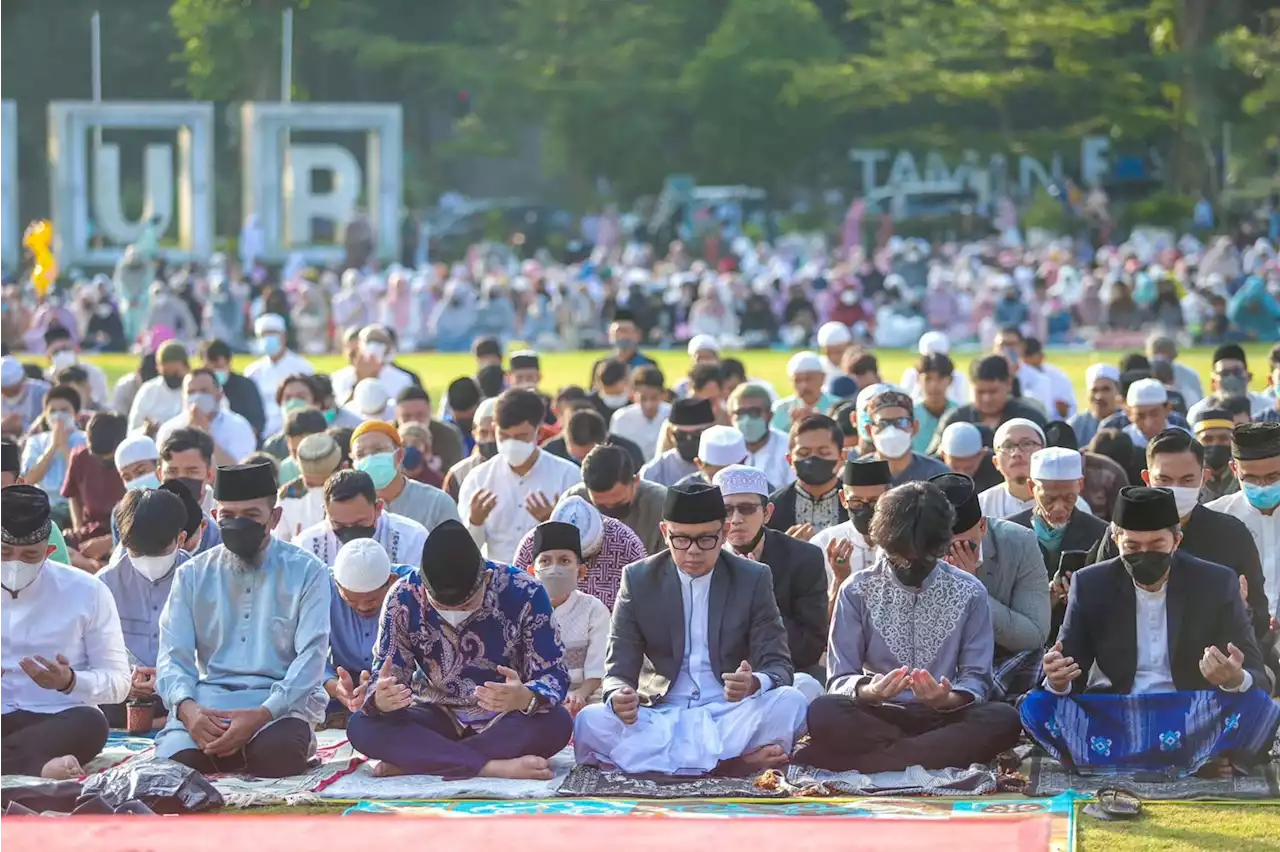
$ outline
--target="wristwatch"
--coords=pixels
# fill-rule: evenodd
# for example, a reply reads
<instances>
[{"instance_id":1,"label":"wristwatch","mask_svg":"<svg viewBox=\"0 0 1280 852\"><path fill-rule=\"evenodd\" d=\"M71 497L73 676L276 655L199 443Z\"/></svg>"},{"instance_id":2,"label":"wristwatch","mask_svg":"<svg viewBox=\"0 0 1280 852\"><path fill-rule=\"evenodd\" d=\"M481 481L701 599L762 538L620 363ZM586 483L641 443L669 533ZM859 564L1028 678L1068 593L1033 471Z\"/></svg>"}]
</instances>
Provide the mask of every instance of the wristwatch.
<instances>
[{"instance_id":1,"label":"wristwatch","mask_svg":"<svg viewBox=\"0 0 1280 852\"><path fill-rule=\"evenodd\" d=\"M522 711L525 715L529 716L534 714L540 710L545 700L542 696L535 692L533 692L528 706Z\"/></svg>"}]
</instances>

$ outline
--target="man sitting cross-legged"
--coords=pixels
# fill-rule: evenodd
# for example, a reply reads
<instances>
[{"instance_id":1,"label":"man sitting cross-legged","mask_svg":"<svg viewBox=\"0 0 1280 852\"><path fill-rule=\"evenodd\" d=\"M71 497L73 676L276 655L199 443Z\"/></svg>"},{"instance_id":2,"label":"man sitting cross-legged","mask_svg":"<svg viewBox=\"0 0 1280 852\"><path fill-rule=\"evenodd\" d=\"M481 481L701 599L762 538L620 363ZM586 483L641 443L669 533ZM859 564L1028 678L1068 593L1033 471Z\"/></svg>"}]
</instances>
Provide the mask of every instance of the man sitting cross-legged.
<instances>
[{"instance_id":1,"label":"man sitting cross-legged","mask_svg":"<svg viewBox=\"0 0 1280 852\"><path fill-rule=\"evenodd\" d=\"M571 717L563 705L570 681L562 646L553 623L551 599L541 583L521 569L483 560L469 532L460 522L448 520L431 532L423 549L420 570L394 583L383 608L372 665L374 680L361 709L347 722L352 747L383 763L374 770L376 775L427 774L459 779L479 776L527 779L551 779L548 760L566 745L572 732Z\"/></svg>"},{"instance_id":2,"label":"man sitting cross-legged","mask_svg":"<svg viewBox=\"0 0 1280 852\"><path fill-rule=\"evenodd\" d=\"M671 486L664 508L663 532L670 549L626 567L611 623L603 704L586 707L577 717L574 738L578 762L615 766L626 773L659 772L680 775L757 768L785 763L802 726L808 700L795 688L786 635L767 566L722 551L726 533L724 500L719 487L696 484ZM641 675L646 659L652 663L652 672Z\"/></svg>"},{"instance_id":3,"label":"man sitting cross-legged","mask_svg":"<svg viewBox=\"0 0 1280 852\"><path fill-rule=\"evenodd\" d=\"M869 533L883 554L871 567L854 575L841 587L834 611L828 651L828 694L815 700L809 709L810 745L796 754L795 761L833 770L888 771L919 765L930 769L986 763L1017 743L1020 728L1017 711L1009 705L986 702L991 685L994 636L987 590L978 578L941 560L951 547L956 513L944 492L932 483L911 482L890 491L878 500Z\"/></svg>"},{"instance_id":4,"label":"man sitting cross-legged","mask_svg":"<svg viewBox=\"0 0 1280 852\"><path fill-rule=\"evenodd\" d=\"M1054 757L1077 768L1198 771L1216 757L1253 761L1272 741L1280 720L1280 705L1268 698L1260 653L1241 600L1238 577L1231 569L1192 557L1177 550L1182 537L1175 494L1164 488L1128 487L1121 492L1112 530L1120 556L1075 573L1058 643L1044 656L1044 689L1030 693L1019 708L1026 731Z\"/></svg>"}]
</instances>

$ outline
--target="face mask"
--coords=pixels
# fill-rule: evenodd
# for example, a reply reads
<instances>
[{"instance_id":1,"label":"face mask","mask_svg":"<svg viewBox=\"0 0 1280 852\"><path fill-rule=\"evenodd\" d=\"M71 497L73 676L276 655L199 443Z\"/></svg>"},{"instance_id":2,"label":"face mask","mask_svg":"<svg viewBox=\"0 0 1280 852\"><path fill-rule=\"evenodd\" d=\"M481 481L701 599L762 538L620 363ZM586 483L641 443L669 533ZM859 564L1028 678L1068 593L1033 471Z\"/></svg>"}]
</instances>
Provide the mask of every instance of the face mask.
<instances>
[{"instance_id":1,"label":"face mask","mask_svg":"<svg viewBox=\"0 0 1280 852\"><path fill-rule=\"evenodd\" d=\"M295 397L283 401L282 408L282 412L286 417L293 412L310 406L305 399Z\"/></svg>"},{"instance_id":2,"label":"face mask","mask_svg":"<svg viewBox=\"0 0 1280 852\"><path fill-rule=\"evenodd\" d=\"M199 502L203 499L204 481L195 478L181 477L175 478L188 488L196 501Z\"/></svg>"},{"instance_id":3,"label":"face mask","mask_svg":"<svg viewBox=\"0 0 1280 852\"><path fill-rule=\"evenodd\" d=\"M438 608L437 613L441 619L448 623L456 629L471 615L473 614L474 610L439 610Z\"/></svg>"},{"instance_id":4,"label":"face mask","mask_svg":"<svg viewBox=\"0 0 1280 852\"><path fill-rule=\"evenodd\" d=\"M230 370L215 370L215 375L220 387L225 387L230 377Z\"/></svg>"},{"instance_id":5,"label":"face mask","mask_svg":"<svg viewBox=\"0 0 1280 852\"><path fill-rule=\"evenodd\" d=\"M261 346L262 350L267 356L272 357L278 356L283 351L284 347L283 341L279 336L271 335L261 339Z\"/></svg>"},{"instance_id":6,"label":"face mask","mask_svg":"<svg viewBox=\"0 0 1280 852\"><path fill-rule=\"evenodd\" d=\"M1265 486L1260 486L1241 482L1241 486L1247 500L1253 507L1261 511L1270 511L1280 505L1280 482Z\"/></svg>"},{"instance_id":7,"label":"face mask","mask_svg":"<svg viewBox=\"0 0 1280 852\"><path fill-rule=\"evenodd\" d=\"M170 389L176 390L182 387L184 376L180 375L163 374L162 377L165 385Z\"/></svg>"},{"instance_id":8,"label":"face mask","mask_svg":"<svg viewBox=\"0 0 1280 852\"><path fill-rule=\"evenodd\" d=\"M43 566L45 561L34 564L23 562L19 560L6 560L0 563L0 583L11 592L19 592L34 582Z\"/></svg>"},{"instance_id":9,"label":"face mask","mask_svg":"<svg viewBox=\"0 0 1280 852\"><path fill-rule=\"evenodd\" d=\"M1235 374L1225 374L1219 378L1219 385L1223 394L1229 396L1244 396L1247 391L1247 383L1243 376Z\"/></svg>"},{"instance_id":10,"label":"face mask","mask_svg":"<svg viewBox=\"0 0 1280 852\"><path fill-rule=\"evenodd\" d=\"M537 448L533 443L511 439L507 439L497 442L497 452L511 467L519 467L527 461Z\"/></svg>"},{"instance_id":11,"label":"face mask","mask_svg":"<svg viewBox=\"0 0 1280 852\"><path fill-rule=\"evenodd\" d=\"M51 425L60 423L63 424L71 424L74 420L74 416L72 413L64 411L51 412L50 417Z\"/></svg>"},{"instance_id":12,"label":"face mask","mask_svg":"<svg viewBox=\"0 0 1280 852\"><path fill-rule=\"evenodd\" d=\"M323 413L327 424L331 425L335 422L338 412L336 408L325 409Z\"/></svg>"},{"instance_id":13,"label":"face mask","mask_svg":"<svg viewBox=\"0 0 1280 852\"><path fill-rule=\"evenodd\" d=\"M344 545L353 540L364 538L373 538L376 529L376 525L350 525L342 527L337 527L333 528L334 535Z\"/></svg>"},{"instance_id":14,"label":"face mask","mask_svg":"<svg viewBox=\"0 0 1280 852\"><path fill-rule=\"evenodd\" d=\"M904 586L913 587L920 587L925 579L932 573L936 566L936 560L927 560L929 561L916 562L900 565L893 561L889 562L893 574Z\"/></svg>"},{"instance_id":15,"label":"face mask","mask_svg":"<svg viewBox=\"0 0 1280 852\"><path fill-rule=\"evenodd\" d=\"M51 366L55 372L74 366L77 362L77 357L75 352L71 350L60 350L52 354L51 359Z\"/></svg>"},{"instance_id":16,"label":"face mask","mask_svg":"<svg viewBox=\"0 0 1280 852\"><path fill-rule=\"evenodd\" d=\"M210 394L204 393L194 393L189 395L187 401L189 405L193 405L201 412L205 414L212 414L217 410L218 406L216 398Z\"/></svg>"},{"instance_id":17,"label":"face mask","mask_svg":"<svg viewBox=\"0 0 1280 852\"><path fill-rule=\"evenodd\" d=\"M1193 509L1198 505L1200 492L1198 488L1190 487L1180 487L1176 486L1169 488L1173 493L1180 518L1184 518L1190 515Z\"/></svg>"},{"instance_id":18,"label":"face mask","mask_svg":"<svg viewBox=\"0 0 1280 852\"><path fill-rule=\"evenodd\" d=\"M675 447L680 458L687 462L692 463L697 457L700 447L701 433L687 433L677 432L674 439Z\"/></svg>"},{"instance_id":19,"label":"face mask","mask_svg":"<svg viewBox=\"0 0 1280 852\"><path fill-rule=\"evenodd\" d=\"M1170 568L1171 560L1171 554L1162 552L1142 552L1133 554L1121 555L1122 562L1134 581L1141 585L1152 585L1158 582Z\"/></svg>"},{"instance_id":20,"label":"face mask","mask_svg":"<svg viewBox=\"0 0 1280 852\"><path fill-rule=\"evenodd\" d=\"M615 342L616 349L620 352L632 352L636 350L637 346L637 342L628 338L620 338Z\"/></svg>"},{"instance_id":21,"label":"face mask","mask_svg":"<svg viewBox=\"0 0 1280 852\"><path fill-rule=\"evenodd\" d=\"M1032 517L1033 528L1041 545L1047 550L1056 551L1061 549L1061 545L1067 525L1059 526L1054 526L1043 519L1038 512L1033 512Z\"/></svg>"},{"instance_id":22,"label":"face mask","mask_svg":"<svg viewBox=\"0 0 1280 852\"><path fill-rule=\"evenodd\" d=\"M94 313L100 318L107 318L111 316L113 311L111 305L107 304L98 304L94 309Z\"/></svg>"},{"instance_id":23,"label":"face mask","mask_svg":"<svg viewBox=\"0 0 1280 852\"><path fill-rule=\"evenodd\" d=\"M176 561L177 553L177 547L174 551L168 554L157 556L131 556L130 559L133 566L136 570L150 581L155 582L163 578L170 572Z\"/></svg>"},{"instance_id":24,"label":"face mask","mask_svg":"<svg viewBox=\"0 0 1280 852\"><path fill-rule=\"evenodd\" d=\"M237 517L233 518L219 518L218 523L223 545L232 553L244 560L249 561L256 557L267 535L267 531L264 525L247 518Z\"/></svg>"},{"instance_id":25,"label":"face mask","mask_svg":"<svg viewBox=\"0 0 1280 852\"><path fill-rule=\"evenodd\" d=\"M765 526L763 524L750 541L743 545L731 545L733 550L739 555L747 555L752 553L764 537Z\"/></svg>"},{"instance_id":26,"label":"face mask","mask_svg":"<svg viewBox=\"0 0 1280 852\"><path fill-rule=\"evenodd\" d=\"M567 597L577 586L577 571L567 566L557 565L544 568L535 568L535 576L544 586L553 600Z\"/></svg>"},{"instance_id":27,"label":"face mask","mask_svg":"<svg viewBox=\"0 0 1280 852\"><path fill-rule=\"evenodd\" d=\"M376 490L381 490L389 486L398 473L393 452L382 452L361 458L355 462L355 468L359 471L367 473L372 479Z\"/></svg>"},{"instance_id":28,"label":"face mask","mask_svg":"<svg viewBox=\"0 0 1280 852\"><path fill-rule=\"evenodd\" d=\"M737 428L747 443L754 443L760 441L768 434L768 422L761 416L743 414L736 419Z\"/></svg>"},{"instance_id":29,"label":"face mask","mask_svg":"<svg viewBox=\"0 0 1280 852\"><path fill-rule=\"evenodd\" d=\"M378 361L383 361L387 353L387 348L385 344L377 341L371 341L363 344L362 349L366 355Z\"/></svg>"},{"instance_id":30,"label":"face mask","mask_svg":"<svg viewBox=\"0 0 1280 852\"><path fill-rule=\"evenodd\" d=\"M885 458L896 459L901 457L910 451L913 438L911 434L896 427L889 427L873 435L873 443L879 453Z\"/></svg>"},{"instance_id":31,"label":"face mask","mask_svg":"<svg viewBox=\"0 0 1280 852\"><path fill-rule=\"evenodd\" d=\"M620 394L605 394L601 393L600 397L605 406L611 409L617 409L627 405L630 401L630 396L624 393Z\"/></svg>"},{"instance_id":32,"label":"face mask","mask_svg":"<svg viewBox=\"0 0 1280 852\"><path fill-rule=\"evenodd\" d=\"M1211 445L1205 447L1205 461L1207 466L1212 470L1219 471L1226 467L1231 458L1231 447L1228 445Z\"/></svg>"},{"instance_id":33,"label":"face mask","mask_svg":"<svg viewBox=\"0 0 1280 852\"><path fill-rule=\"evenodd\" d=\"M864 539L868 538L875 511L875 503L861 506L849 512L851 520L855 528Z\"/></svg>"},{"instance_id":34,"label":"face mask","mask_svg":"<svg viewBox=\"0 0 1280 852\"><path fill-rule=\"evenodd\" d=\"M126 490L153 489L158 489L161 483L156 474L153 472L135 478L125 483Z\"/></svg>"},{"instance_id":35,"label":"face mask","mask_svg":"<svg viewBox=\"0 0 1280 852\"><path fill-rule=\"evenodd\" d=\"M424 457L422 451L416 447L410 446L404 447L404 456L402 462L402 468L405 470L415 470L422 464Z\"/></svg>"},{"instance_id":36,"label":"face mask","mask_svg":"<svg viewBox=\"0 0 1280 852\"><path fill-rule=\"evenodd\" d=\"M493 441L487 442L478 442L476 446L482 459L487 460L493 458L497 453L497 443Z\"/></svg>"},{"instance_id":37,"label":"face mask","mask_svg":"<svg viewBox=\"0 0 1280 852\"><path fill-rule=\"evenodd\" d=\"M798 479L806 484L819 485L829 482L835 474L836 460L811 456L795 461L794 466Z\"/></svg>"}]
</instances>

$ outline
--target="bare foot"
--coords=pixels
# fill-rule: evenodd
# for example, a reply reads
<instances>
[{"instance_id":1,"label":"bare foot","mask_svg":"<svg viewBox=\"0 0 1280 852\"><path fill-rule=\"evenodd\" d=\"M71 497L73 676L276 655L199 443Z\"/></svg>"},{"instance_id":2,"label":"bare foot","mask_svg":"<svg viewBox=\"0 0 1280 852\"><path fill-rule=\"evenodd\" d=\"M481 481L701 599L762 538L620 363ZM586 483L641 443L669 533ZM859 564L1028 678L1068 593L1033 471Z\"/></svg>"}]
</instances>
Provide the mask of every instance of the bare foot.
<instances>
[{"instance_id":1,"label":"bare foot","mask_svg":"<svg viewBox=\"0 0 1280 852\"><path fill-rule=\"evenodd\" d=\"M781 747L776 745L767 745L742 755L740 759L748 768L755 770L784 765L789 762L789 757Z\"/></svg>"},{"instance_id":2,"label":"bare foot","mask_svg":"<svg viewBox=\"0 0 1280 852\"><path fill-rule=\"evenodd\" d=\"M371 774L375 777L393 777L408 774L397 766L384 760L379 762L373 769Z\"/></svg>"},{"instance_id":3,"label":"bare foot","mask_svg":"<svg viewBox=\"0 0 1280 852\"><path fill-rule=\"evenodd\" d=\"M82 766L74 756L66 755L51 759L42 767L41 777L53 780L69 780L81 777L84 773Z\"/></svg>"},{"instance_id":4,"label":"bare foot","mask_svg":"<svg viewBox=\"0 0 1280 852\"><path fill-rule=\"evenodd\" d=\"M1206 764L1194 774L1201 779L1228 779L1233 777L1234 771L1229 759L1223 757L1219 757Z\"/></svg>"},{"instance_id":5,"label":"bare foot","mask_svg":"<svg viewBox=\"0 0 1280 852\"><path fill-rule=\"evenodd\" d=\"M519 758L504 760L491 760L486 763L479 773L480 777L489 777L528 780L550 780L553 775L548 762L545 758L534 756L525 756Z\"/></svg>"}]
</instances>

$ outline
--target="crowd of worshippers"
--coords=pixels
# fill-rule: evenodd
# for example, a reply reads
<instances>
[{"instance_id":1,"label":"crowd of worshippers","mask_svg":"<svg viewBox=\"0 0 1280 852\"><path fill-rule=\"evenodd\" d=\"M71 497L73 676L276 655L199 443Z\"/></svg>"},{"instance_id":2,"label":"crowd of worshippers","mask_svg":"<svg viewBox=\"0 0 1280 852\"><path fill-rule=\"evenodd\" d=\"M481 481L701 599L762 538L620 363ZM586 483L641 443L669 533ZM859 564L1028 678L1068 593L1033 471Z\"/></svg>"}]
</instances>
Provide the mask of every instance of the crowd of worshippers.
<instances>
[{"instance_id":1,"label":"crowd of worshippers","mask_svg":"<svg viewBox=\"0 0 1280 852\"><path fill-rule=\"evenodd\" d=\"M994 761L1026 737L1071 768L1223 774L1266 759L1280 721L1280 511L1280 348L1272 352L1267 393L1252 393L1245 351L1228 345L1214 353L1210 397L1167 340L1154 338L1147 354L1089 368L1087 409L1019 334L1001 334L997 352L975 358L966 380L954 371L945 338L921 339L919 360L898 385L881 381L873 353L847 350L848 340L790 358L785 396L703 341L690 344L690 375L672 388L623 322L586 388L544 396L538 354L477 346L476 374L452 381L439 411L378 326L355 335L348 367L324 377L280 342L239 375L216 340L200 349L201 366L177 343L156 352L153 377L126 376L106 404L104 376L60 355L52 386L9 357L0 366L5 437L1 467L3 773L77 778L116 728L155 731L157 754L203 771L287 777L314 765L317 728L342 727L379 774L550 779L549 759L572 742L577 761L631 773L744 774L793 762L836 771L961 767ZM258 333L280 336L267 316Z\"/></svg>"}]
</instances>

